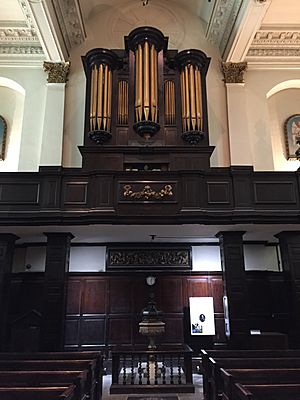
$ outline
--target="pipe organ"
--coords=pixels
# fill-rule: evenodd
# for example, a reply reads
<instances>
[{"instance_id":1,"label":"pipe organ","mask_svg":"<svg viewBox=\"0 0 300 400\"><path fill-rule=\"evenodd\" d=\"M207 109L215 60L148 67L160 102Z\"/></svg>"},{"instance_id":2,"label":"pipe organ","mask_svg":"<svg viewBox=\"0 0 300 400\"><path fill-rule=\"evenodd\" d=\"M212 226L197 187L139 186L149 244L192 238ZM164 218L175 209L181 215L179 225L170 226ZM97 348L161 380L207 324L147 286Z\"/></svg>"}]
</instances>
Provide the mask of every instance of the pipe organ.
<instances>
[{"instance_id":1,"label":"pipe organ","mask_svg":"<svg viewBox=\"0 0 300 400\"><path fill-rule=\"evenodd\" d=\"M83 167L88 169L92 168L126 170L170 170L208 168L213 147L209 145L206 87L206 76L210 60L201 50L186 50L179 52L175 50L168 50L168 39L158 29L150 27L141 27L135 29L126 36L124 50L111 50L100 48L92 49L82 58L87 80L85 115L84 145L80 148L83 158Z\"/></svg>"}]
</instances>

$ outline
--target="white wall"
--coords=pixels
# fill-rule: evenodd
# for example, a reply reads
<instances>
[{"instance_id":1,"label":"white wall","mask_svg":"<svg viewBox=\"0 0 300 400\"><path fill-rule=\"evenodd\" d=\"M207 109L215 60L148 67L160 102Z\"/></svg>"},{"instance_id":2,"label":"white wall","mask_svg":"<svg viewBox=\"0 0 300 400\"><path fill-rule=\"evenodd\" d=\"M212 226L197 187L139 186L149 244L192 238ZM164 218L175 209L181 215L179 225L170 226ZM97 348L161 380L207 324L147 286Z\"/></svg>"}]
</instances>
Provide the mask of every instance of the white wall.
<instances>
[{"instance_id":1,"label":"white wall","mask_svg":"<svg viewBox=\"0 0 300 400\"><path fill-rule=\"evenodd\" d=\"M106 259L106 246L72 246L70 252L70 257L69 272L101 272L105 271ZM277 255L275 246L254 245L244 245L245 270L263 270L278 271L278 266ZM17 248L14 255L13 272L41 272L45 271L46 251L46 246L29 246L25 248ZM199 246L192 246L192 270L197 272L216 271L221 271L220 249L218 245L215 246L207 245ZM31 265L30 271L26 269L26 265Z\"/></svg>"},{"instance_id":2,"label":"white wall","mask_svg":"<svg viewBox=\"0 0 300 400\"><path fill-rule=\"evenodd\" d=\"M105 271L106 250L106 246L96 247L83 247L71 247L70 256L70 261L69 272L98 272Z\"/></svg>"},{"instance_id":3,"label":"white wall","mask_svg":"<svg viewBox=\"0 0 300 400\"><path fill-rule=\"evenodd\" d=\"M221 271L220 249L218 245L214 246L192 246L193 264L193 271Z\"/></svg>"},{"instance_id":4,"label":"white wall","mask_svg":"<svg viewBox=\"0 0 300 400\"><path fill-rule=\"evenodd\" d=\"M275 271L279 271L277 254L275 246L253 245L244 245L245 271L254 270L262 270Z\"/></svg>"},{"instance_id":5,"label":"white wall","mask_svg":"<svg viewBox=\"0 0 300 400\"><path fill-rule=\"evenodd\" d=\"M295 70L250 70L245 75L245 85L247 100L247 107L249 126L249 132L250 136L252 157L255 170L297 170L299 163L290 164L283 162L282 156L283 150L281 143L283 135L283 127L281 124L283 118L290 110L299 109L295 103L295 96L282 95L280 103L282 105L284 100L284 110L279 110L276 106L277 100L281 96L274 98L268 102L267 95L276 86L286 81L299 79L299 71ZM243 150L248 152L248 149Z\"/></svg>"},{"instance_id":6,"label":"white wall","mask_svg":"<svg viewBox=\"0 0 300 400\"><path fill-rule=\"evenodd\" d=\"M23 116L25 91L20 87L14 87L16 86L14 81L0 77L0 114L5 120L7 124L5 159L0 161L0 172L10 171L8 172L18 171L20 151Z\"/></svg>"},{"instance_id":7,"label":"white wall","mask_svg":"<svg viewBox=\"0 0 300 400\"><path fill-rule=\"evenodd\" d=\"M43 72L42 67L33 68L5 67L0 67L0 76L16 82L25 90L24 111L23 117L21 141L18 166L18 171L37 171L39 166L41 142L42 138L43 116L47 75ZM3 97L2 102L9 101L9 97ZM22 115L21 107L19 104L20 115Z\"/></svg>"}]
</instances>

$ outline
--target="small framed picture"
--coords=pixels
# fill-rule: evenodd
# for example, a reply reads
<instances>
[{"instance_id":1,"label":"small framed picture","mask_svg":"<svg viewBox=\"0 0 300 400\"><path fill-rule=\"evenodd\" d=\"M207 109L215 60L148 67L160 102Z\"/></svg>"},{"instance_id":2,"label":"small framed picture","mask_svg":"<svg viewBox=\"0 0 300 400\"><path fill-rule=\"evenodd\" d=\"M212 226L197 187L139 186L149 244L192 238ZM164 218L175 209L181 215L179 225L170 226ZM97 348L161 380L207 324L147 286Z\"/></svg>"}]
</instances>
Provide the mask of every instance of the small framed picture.
<instances>
[{"instance_id":1,"label":"small framed picture","mask_svg":"<svg viewBox=\"0 0 300 400\"><path fill-rule=\"evenodd\" d=\"M7 129L7 124L5 120L1 115L0 118L0 160L4 160L5 156L6 139Z\"/></svg>"},{"instance_id":2,"label":"small framed picture","mask_svg":"<svg viewBox=\"0 0 300 400\"><path fill-rule=\"evenodd\" d=\"M300 144L296 144L298 139L300 143L300 114L295 114L291 116L285 121L284 128L285 141L286 149L286 155L288 160L294 159L298 158L297 157L295 153L299 148Z\"/></svg>"}]
</instances>

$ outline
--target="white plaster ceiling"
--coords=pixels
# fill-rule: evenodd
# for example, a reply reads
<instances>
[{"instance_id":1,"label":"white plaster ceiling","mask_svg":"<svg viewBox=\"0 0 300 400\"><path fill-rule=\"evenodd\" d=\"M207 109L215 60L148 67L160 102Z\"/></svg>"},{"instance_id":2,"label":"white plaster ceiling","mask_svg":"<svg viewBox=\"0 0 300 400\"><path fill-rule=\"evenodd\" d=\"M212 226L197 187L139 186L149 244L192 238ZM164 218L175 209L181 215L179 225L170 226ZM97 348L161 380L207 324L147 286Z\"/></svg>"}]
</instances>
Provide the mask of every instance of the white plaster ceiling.
<instances>
[{"instance_id":1,"label":"white plaster ceiling","mask_svg":"<svg viewBox=\"0 0 300 400\"><path fill-rule=\"evenodd\" d=\"M27 0L0 0L0 60L2 64L12 59L25 64L30 60L45 60L60 61L68 59L70 51L86 39L86 28L95 15L112 7L124 11L137 4L145 11L155 5L171 12L175 4L180 6L188 12L201 18L206 24L206 38L218 48L224 60L236 62L246 61L251 64L287 64L300 65L300 0L154 0L148 0L148 5L143 7L143 0L41 0L37 1Z\"/></svg>"}]
</instances>

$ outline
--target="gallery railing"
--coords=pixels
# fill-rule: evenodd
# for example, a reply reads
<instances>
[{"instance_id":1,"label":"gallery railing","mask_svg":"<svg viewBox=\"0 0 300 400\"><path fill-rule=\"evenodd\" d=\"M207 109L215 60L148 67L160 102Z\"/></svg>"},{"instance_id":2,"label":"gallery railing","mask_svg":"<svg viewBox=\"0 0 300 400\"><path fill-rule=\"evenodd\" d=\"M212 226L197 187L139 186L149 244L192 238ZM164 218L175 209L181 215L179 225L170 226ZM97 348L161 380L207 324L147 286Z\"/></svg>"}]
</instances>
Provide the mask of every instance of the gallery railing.
<instances>
[{"instance_id":1,"label":"gallery railing","mask_svg":"<svg viewBox=\"0 0 300 400\"><path fill-rule=\"evenodd\" d=\"M192 351L188 345L171 345L159 346L154 350L148 350L147 347L128 346L128 347L123 346L117 347L112 351L112 384L110 390L111 394L122 393L171 392L194 393L194 387L192 377Z\"/></svg>"}]
</instances>

